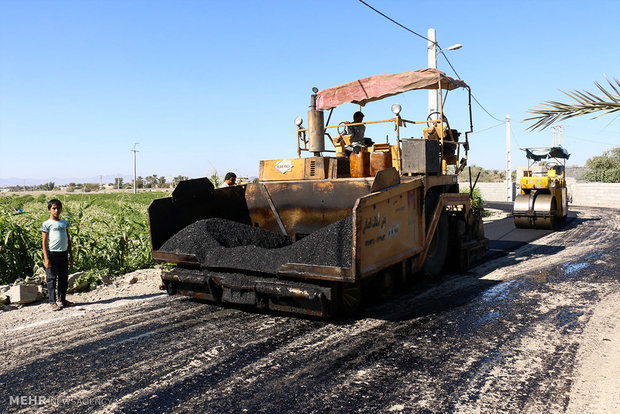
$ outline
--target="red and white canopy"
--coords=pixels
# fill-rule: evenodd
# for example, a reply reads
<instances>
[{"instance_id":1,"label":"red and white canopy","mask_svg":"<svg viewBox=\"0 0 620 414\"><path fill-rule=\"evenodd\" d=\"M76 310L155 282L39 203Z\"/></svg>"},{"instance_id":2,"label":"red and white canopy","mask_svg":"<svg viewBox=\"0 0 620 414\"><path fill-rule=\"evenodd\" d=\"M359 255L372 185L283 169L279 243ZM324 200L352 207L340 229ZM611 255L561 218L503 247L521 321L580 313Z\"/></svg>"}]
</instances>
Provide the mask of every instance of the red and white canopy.
<instances>
[{"instance_id":1,"label":"red and white canopy","mask_svg":"<svg viewBox=\"0 0 620 414\"><path fill-rule=\"evenodd\" d=\"M345 103L353 103L361 105L411 90L422 89L437 89L452 90L458 88L469 88L464 81L450 77L436 69L429 68L425 69L394 74L377 75L320 91L317 95L317 109L322 110L334 108Z\"/></svg>"}]
</instances>

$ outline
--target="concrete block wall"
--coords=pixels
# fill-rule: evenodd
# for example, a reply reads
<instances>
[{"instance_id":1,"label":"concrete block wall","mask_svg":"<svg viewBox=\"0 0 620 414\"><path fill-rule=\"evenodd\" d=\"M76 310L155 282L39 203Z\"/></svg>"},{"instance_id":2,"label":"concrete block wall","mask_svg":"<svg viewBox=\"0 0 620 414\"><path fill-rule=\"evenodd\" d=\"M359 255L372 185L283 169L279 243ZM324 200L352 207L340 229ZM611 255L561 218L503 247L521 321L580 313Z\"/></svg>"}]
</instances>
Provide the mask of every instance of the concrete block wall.
<instances>
[{"instance_id":1,"label":"concrete block wall","mask_svg":"<svg viewBox=\"0 0 620 414\"><path fill-rule=\"evenodd\" d=\"M620 183L573 183L567 182L569 197L572 205L593 206L615 208L620 208Z\"/></svg>"},{"instance_id":2,"label":"concrete block wall","mask_svg":"<svg viewBox=\"0 0 620 414\"><path fill-rule=\"evenodd\" d=\"M483 199L489 201L507 201L507 191L506 184L502 182L501 183L479 182L475 185L480 191ZM513 201L516 196L516 187L513 182L512 193ZM460 186L467 188L468 184L464 186Z\"/></svg>"},{"instance_id":3,"label":"concrete block wall","mask_svg":"<svg viewBox=\"0 0 620 414\"><path fill-rule=\"evenodd\" d=\"M578 183L568 178L567 183L570 205L615 208L620 208L620 183ZM489 201L507 201L505 183L477 183L476 187L479 189L484 200ZM516 186L513 182L513 201L516 196ZM468 185L462 182L460 186L464 188Z\"/></svg>"}]
</instances>

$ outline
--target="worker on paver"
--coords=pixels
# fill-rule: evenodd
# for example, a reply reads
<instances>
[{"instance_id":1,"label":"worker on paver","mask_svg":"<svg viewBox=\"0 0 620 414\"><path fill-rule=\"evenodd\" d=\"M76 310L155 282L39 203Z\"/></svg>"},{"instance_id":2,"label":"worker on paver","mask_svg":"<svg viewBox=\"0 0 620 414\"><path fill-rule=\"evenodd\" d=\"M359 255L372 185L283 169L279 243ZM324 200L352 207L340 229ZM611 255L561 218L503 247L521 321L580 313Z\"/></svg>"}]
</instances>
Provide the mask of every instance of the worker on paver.
<instances>
[{"instance_id":1,"label":"worker on paver","mask_svg":"<svg viewBox=\"0 0 620 414\"><path fill-rule=\"evenodd\" d=\"M221 186L222 187L227 187L235 185L236 181L236 174L233 172L229 172L225 175L224 182Z\"/></svg>"}]
</instances>

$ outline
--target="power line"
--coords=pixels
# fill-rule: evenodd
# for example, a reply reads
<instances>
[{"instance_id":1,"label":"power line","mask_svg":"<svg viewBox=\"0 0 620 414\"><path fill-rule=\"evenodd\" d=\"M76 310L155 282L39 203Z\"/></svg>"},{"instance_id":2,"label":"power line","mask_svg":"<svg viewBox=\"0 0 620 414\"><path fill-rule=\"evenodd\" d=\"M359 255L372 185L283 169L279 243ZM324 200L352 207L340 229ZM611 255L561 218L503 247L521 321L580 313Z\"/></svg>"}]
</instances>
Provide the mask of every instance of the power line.
<instances>
[{"instance_id":1,"label":"power line","mask_svg":"<svg viewBox=\"0 0 620 414\"><path fill-rule=\"evenodd\" d=\"M497 121L502 122L501 119L499 119L488 112L484 106L478 101L472 93L472 98L484 111L485 112L492 118Z\"/></svg>"},{"instance_id":2,"label":"power line","mask_svg":"<svg viewBox=\"0 0 620 414\"><path fill-rule=\"evenodd\" d=\"M473 131L470 135L472 135L480 133L496 128L505 124L505 121L502 121L502 122L493 126L480 130Z\"/></svg>"},{"instance_id":3,"label":"power line","mask_svg":"<svg viewBox=\"0 0 620 414\"><path fill-rule=\"evenodd\" d=\"M358 0L363 4L380 15L389 20L400 27L417 36L427 41L432 43L440 49L440 53L446 60L448 64L459 80L461 77L458 73L445 54L442 49L436 41L432 41L426 37L403 25L370 5L362 0ZM471 96L474 100L489 116L497 121L504 122L493 115L476 99L472 92Z\"/></svg>"},{"instance_id":4,"label":"power line","mask_svg":"<svg viewBox=\"0 0 620 414\"><path fill-rule=\"evenodd\" d=\"M471 96L474 101L478 104L483 111L487 113L490 117L499 122L505 122L491 114L476 98L472 92ZM446 55L440 47L440 53L445 59L457 77L457 78L462 79L461 77L451 63ZM438 43L437 46L439 46Z\"/></svg>"},{"instance_id":5,"label":"power line","mask_svg":"<svg viewBox=\"0 0 620 414\"><path fill-rule=\"evenodd\" d=\"M613 144L605 142L593 140L582 138L578 138L574 136L564 134L563 137L564 138L568 138L573 140L589 142L600 144L612 147L618 146L615 144Z\"/></svg>"},{"instance_id":6,"label":"power line","mask_svg":"<svg viewBox=\"0 0 620 414\"><path fill-rule=\"evenodd\" d=\"M437 45L440 49L440 55L442 55L445 59L450 67L457 77L457 78L461 79L461 77L451 63L446 55L438 44Z\"/></svg>"},{"instance_id":7,"label":"power line","mask_svg":"<svg viewBox=\"0 0 620 414\"><path fill-rule=\"evenodd\" d=\"M490 117L499 122L505 122L491 114L477 99L471 91L470 91L472 99L478 104L483 111L487 113ZM445 59L457 77L457 78L462 79L461 77L451 63L446 55L440 47L440 53ZM437 46L439 47L438 43Z\"/></svg>"},{"instance_id":8,"label":"power line","mask_svg":"<svg viewBox=\"0 0 620 414\"><path fill-rule=\"evenodd\" d=\"M518 147L520 148L521 146L517 137L513 130L512 125L510 127L511 133L514 138L516 142Z\"/></svg>"},{"instance_id":9,"label":"power line","mask_svg":"<svg viewBox=\"0 0 620 414\"><path fill-rule=\"evenodd\" d=\"M599 132L600 133L606 130L611 124L612 123L619 117L620 117L620 114L619 114L615 116L608 124L603 127Z\"/></svg>"},{"instance_id":10,"label":"power line","mask_svg":"<svg viewBox=\"0 0 620 414\"><path fill-rule=\"evenodd\" d=\"M404 29L421 38L438 46L438 42L433 42L424 36L410 29L403 25L371 6L367 3L362 0L359 0L360 2L377 13L394 23Z\"/></svg>"}]
</instances>

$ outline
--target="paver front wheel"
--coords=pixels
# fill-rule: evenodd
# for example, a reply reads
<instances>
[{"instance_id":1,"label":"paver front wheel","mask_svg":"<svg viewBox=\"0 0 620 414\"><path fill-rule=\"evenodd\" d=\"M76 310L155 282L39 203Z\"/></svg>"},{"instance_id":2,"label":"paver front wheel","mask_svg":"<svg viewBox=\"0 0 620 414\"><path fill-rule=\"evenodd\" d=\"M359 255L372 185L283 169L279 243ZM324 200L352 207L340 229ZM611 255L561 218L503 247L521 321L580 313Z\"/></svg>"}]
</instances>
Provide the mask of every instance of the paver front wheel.
<instances>
[{"instance_id":1,"label":"paver front wheel","mask_svg":"<svg viewBox=\"0 0 620 414\"><path fill-rule=\"evenodd\" d=\"M362 288L360 283L347 283L343 284L340 290L340 310L344 313L348 313L353 312L358 309L361 303L362 299Z\"/></svg>"}]
</instances>

